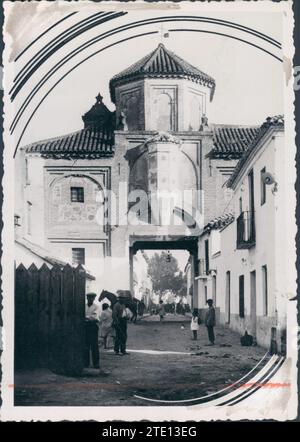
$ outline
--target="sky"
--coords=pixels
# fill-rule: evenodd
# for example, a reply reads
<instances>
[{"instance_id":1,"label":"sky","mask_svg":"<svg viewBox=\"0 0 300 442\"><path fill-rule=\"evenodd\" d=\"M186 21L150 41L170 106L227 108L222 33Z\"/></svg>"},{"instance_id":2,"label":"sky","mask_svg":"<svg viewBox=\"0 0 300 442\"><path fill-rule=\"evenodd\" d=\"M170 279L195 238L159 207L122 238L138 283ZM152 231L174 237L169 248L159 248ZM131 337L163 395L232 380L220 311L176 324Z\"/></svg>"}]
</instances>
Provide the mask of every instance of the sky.
<instances>
[{"instance_id":1,"label":"sky","mask_svg":"<svg viewBox=\"0 0 300 442\"><path fill-rule=\"evenodd\" d=\"M174 22L164 25L164 30L169 31L169 38L163 40L165 46L190 63L214 78L216 82L216 92L211 106L210 123L255 125L263 122L267 116L283 113L283 92L284 80L282 64L277 60L253 47L229 38L211 34L185 31L172 33L171 29L188 27L186 23L181 25ZM144 56L157 47L161 40L159 35L150 35L111 47L88 60L77 68L55 87L39 108L24 134L21 145L25 145L31 142L62 135L76 131L83 127L82 116L95 102L95 96L100 92L109 109L114 110L114 106L110 99L108 86L110 78ZM282 19L279 13L260 12L242 13L223 12L217 14L205 13L205 16L212 16L249 26L282 42ZM154 10L141 12L132 11L120 20L121 24L139 19L170 13L170 11L158 13ZM152 25L142 30L160 30L160 25ZM78 46L87 36L77 39L73 44ZM95 30L88 37L95 35L100 31ZM34 38L33 33L26 39ZM124 36L130 36L129 30ZM218 27L219 32L225 29ZM53 56L53 63L57 61ZM205 25L200 25L203 30Z\"/></svg>"}]
</instances>

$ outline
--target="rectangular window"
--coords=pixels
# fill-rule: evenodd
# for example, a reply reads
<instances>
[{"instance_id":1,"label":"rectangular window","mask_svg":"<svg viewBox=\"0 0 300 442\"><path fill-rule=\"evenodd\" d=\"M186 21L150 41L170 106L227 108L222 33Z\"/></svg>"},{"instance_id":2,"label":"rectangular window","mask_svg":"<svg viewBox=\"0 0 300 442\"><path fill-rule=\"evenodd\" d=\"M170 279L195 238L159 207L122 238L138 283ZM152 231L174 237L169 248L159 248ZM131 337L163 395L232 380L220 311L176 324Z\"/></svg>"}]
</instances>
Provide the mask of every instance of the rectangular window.
<instances>
[{"instance_id":1,"label":"rectangular window","mask_svg":"<svg viewBox=\"0 0 300 442\"><path fill-rule=\"evenodd\" d=\"M20 216L18 215L14 215L14 226L16 227L21 225L20 222Z\"/></svg>"},{"instance_id":2,"label":"rectangular window","mask_svg":"<svg viewBox=\"0 0 300 442\"><path fill-rule=\"evenodd\" d=\"M263 315L266 316L268 315L268 283L267 270L267 266L265 265L263 266L262 267L262 284L263 302Z\"/></svg>"},{"instance_id":3,"label":"rectangular window","mask_svg":"<svg viewBox=\"0 0 300 442\"><path fill-rule=\"evenodd\" d=\"M261 175L261 205L265 204L266 200L266 184L263 179L263 175L265 174L266 170L265 166L261 171L260 173Z\"/></svg>"},{"instance_id":4,"label":"rectangular window","mask_svg":"<svg viewBox=\"0 0 300 442\"><path fill-rule=\"evenodd\" d=\"M85 249L83 248L72 248L72 261L73 265L78 265L80 264L84 265L85 263Z\"/></svg>"},{"instance_id":5,"label":"rectangular window","mask_svg":"<svg viewBox=\"0 0 300 442\"><path fill-rule=\"evenodd\" d=\"M70 188L71 194L71 202L76 202L83 203L84 201L84 188L82 187L72 187Z\"/></svg>"},{"instance_id":6,"label":"rectangular window","mask_svg":"<svg viewBox=\"0 0 300 442\"><path fill-rule=\"evenodd\" d=\"M231 302L230 295L231 297L230 288L230 271L227 271L226 274L226 294L225 305L226 323L229 324L230 322L230 314Z\"/></svg>"},{"instance_id":7,"label":"rectangular window","mask_svg":"<svg viewBox=\"0 0 300 442\"><path fill-rule=\"evenodd\" d=\"M205 286L205 305L206 305L208 297L207 292L207 286Z\"/></svg>"},{"instance_id":8,"label":"rectangular window","mask_svg":"<svg viewBox=\"0 0 300 442\"><path fill-rule=\"evenodd\" d=\"M207 240L205 240L205 270L206 274L209 274L209 241Z\"/></svg>"},{"instance_id":9,"label":"rectangular window","mask_svg":"<svg viewBox=\"0 0 300 442\"><path fill-rule=\"evenodd\" d=\"M240 275L242 276L239 276L239 316L242 318L244 318L245 314L244 307L244 275Z\"/></svg>"},{"instance_id":10,"label":"rectangular window","mask_svg":"<svg viewBox=\"0 0 300 442\"><path fill-rule=\"evenodd\" d=\"M248 175L248 179L249 197L249 210L252 214L254 211L254 200L255 202L254 193L254 177L253 170L251 170Z\"/></svg>"},{"instance_id":11,"label":"rectangular window","mask_svg":"<svg viewBox=\"0 0 300 442\"><path fill-rule=\"evenodd\" d=\"M32 222L31 218L32 204L29 202L27 202L27 234L31 235L31 220Z\"/></svg>"}]
</instances>

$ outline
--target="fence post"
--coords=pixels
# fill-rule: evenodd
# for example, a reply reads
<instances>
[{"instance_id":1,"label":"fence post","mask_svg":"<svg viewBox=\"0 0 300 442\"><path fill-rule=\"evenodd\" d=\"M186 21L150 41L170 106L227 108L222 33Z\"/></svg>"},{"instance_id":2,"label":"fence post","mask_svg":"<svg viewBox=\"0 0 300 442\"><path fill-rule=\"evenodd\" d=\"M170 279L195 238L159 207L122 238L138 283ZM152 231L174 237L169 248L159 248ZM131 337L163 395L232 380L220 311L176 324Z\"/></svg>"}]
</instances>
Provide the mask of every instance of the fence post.
<instances>
[{"instance_id":1,"label":"fence post","mask_svg":"<svg viewBox=\"0 0 300 442\"><path fill-rule=\"evenodd\" d=\"M28 354L30 355L28 359L28 366L34 368L32 367L37 367L38 363L39 355L39 340L38 319L39 311L38 313L39 291L39 277L38 270L35 264L31 264L28 270L28 283L27 300L29 308L28 316L27 320L28 334Z\"/></svg>"},{"instance_id":2,"label":"fence post","mask_svg":"<svg viewBox=\"0 0 300 442\"><path fill-rule=\"evenodd\" d=\"M50 281L50 270L48 266L44 263L39 270L39 313L38 320L39 342L39 365L43 367L48 367L49 361L49 354L50 332L50 314L51 310Z\"/></svg>"},{"instance_id":3,"label":"fence post","mask_svg":"<svg viewBox=\"0 0 300 442\"><path fill-rule=\"evenodd\" d=\"M27 358L26 349L26 344L28 341L27 335L28 331L27 324L27 311L28 305L26 301L27 297L27 270L22 263L16 268L15 283L15 347L14 351L15 367L20 368L26 367L26 356Z\"/></svg>"},{"instance_id":4,"label":"fence post","mask_svg":"<svg viewBox=\"0 0 300 442\"><path fill-rule=\"evenodd\" d=\"M85 295L86 277L86 273L82 266L79 265L74 272L74 300L73 323L73 337L74 335L73 345L76 350L76 358L74 364L76 371L80 372L83 370L85 361L84 362L85 340Z\"/></svg>"},{"instance_id":5,"label":"fence post","mask_svg":"<svg viewBox=\"0 0 300 442\"><path fill-rule=\"evenodd\" d=\"M62 358L62 369L64 373L70 375L77 374L74 368L74 359L75 353L79 349L74 349L73 342L73 313L74 281L74 275L73 268L67 264L64 268L62 272L63 290L63 306L62 329L62 334L61 338L63 342L64 351Z\"/></svg>"},{"instance_id":6,"label":"fence post","mask_svg":"<svg viewBox=\"0 0 300 442\"><path fill-rule=\"evenodd\" d=\"M62 286L61 282L62 274L60 267L58 265L54 265L50 272L50 294L51 298L50 307L50 319L49 342L49 367L54 371L58 371L60 370L62 354L61 329L62 319L61 321L62 313Z\"/></svg>"},{"instance_id":7,"label":"fence post","mask_svg":"<svg viewBox=\"0 0 300 442\"><path fill-rule=\"evenodd\" d=\"M63 269L55 264L51 270L45 264L38 270L34 263L27 269L21 264L15 271L15 368L22 368L47 367L58 373L75 376L81 374L84 364L85 328L85 281L86 277L85 270L79 265L75 270L69 265L65 265Z\"/></svg>"}]
</instances>

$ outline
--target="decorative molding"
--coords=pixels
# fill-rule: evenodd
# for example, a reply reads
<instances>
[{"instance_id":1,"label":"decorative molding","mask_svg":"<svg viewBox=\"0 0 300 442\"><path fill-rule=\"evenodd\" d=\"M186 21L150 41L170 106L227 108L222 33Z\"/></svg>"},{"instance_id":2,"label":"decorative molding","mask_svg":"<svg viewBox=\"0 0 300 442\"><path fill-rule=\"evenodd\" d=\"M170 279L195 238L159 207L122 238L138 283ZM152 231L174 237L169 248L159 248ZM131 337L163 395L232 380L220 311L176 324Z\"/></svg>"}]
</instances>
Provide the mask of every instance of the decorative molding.
<instances>
[{"instance_id":1,"label":"decorative molding","mask_svg":"<svg viewBox=\"0 0 300 442\"><path fill-rule=\"evenodd\" d=\"M176 137L167 132L162 131L153 137L148 139L144 142L144 146L146 146L151 143L173 143L179 145L183 144L182 143L182 141Z\"/></svg>"}]
</instances>

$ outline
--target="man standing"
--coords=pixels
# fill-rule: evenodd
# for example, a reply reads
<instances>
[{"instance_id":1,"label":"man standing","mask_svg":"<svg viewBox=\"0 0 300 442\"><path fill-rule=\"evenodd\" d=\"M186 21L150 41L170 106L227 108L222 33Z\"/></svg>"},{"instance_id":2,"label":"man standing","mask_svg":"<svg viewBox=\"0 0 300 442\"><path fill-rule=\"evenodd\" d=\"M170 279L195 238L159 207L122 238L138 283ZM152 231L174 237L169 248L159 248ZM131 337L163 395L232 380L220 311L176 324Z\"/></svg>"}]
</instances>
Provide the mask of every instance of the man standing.
<instances>
[{"instance_id":1,"label":"man standing","mask_svg":"<svg viewBox=\"0 0 300 442\"><path fill-rule=\"evenodd\" d=\"M206 313L205 318L205 324L207 328L208 334L208 336L210 343L209 345L214 345L215 339L214 331L215 321L215 310L213 306L213 300L208 298L207 303L209 307Z\"/></svg>"},{"instance_id":2,"label":"man standing","mask_svg":"<svg viewBox=\"0 0 300 442\"><path fill-rule=\"evenodd\" d=\"M113 325L116 331L115 343L114 347L114 351L116 355L124 355L129 354L126 352L127 330L127 315L125 301L125 294L118 290L118 301L114 304L112 318L113 316Z\"/></svg>"},{"instance_id":3,"label":"man standing","mask_svg":"<svg viewBox=\"0 0 300 442\"><path fill-rule=\"evenodd\" d=\"M85 314L86 322L86 338L85 361L85 366L89 368L90 362L90 350L92 354L92 362L94 368L99 368L99 348L98 339L99 323L100 309L94 302L96 295L95 293L89 293L85 296L87 296L86 312Z\"/></svg>"},{"instance_id":4,"label":"man standing","mask_svg":"<svg viewBox=\"0 0 300 442\"><path fill-rule=\"evenodd\" d=\"M165 309L162 298L159 302L158 310L159 318L160 316L160 320L161 322L164 318L165 314Z\"/></svg>"}]
</instances>

